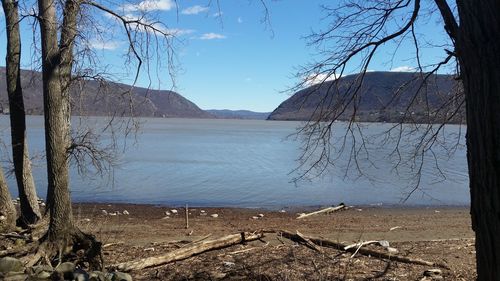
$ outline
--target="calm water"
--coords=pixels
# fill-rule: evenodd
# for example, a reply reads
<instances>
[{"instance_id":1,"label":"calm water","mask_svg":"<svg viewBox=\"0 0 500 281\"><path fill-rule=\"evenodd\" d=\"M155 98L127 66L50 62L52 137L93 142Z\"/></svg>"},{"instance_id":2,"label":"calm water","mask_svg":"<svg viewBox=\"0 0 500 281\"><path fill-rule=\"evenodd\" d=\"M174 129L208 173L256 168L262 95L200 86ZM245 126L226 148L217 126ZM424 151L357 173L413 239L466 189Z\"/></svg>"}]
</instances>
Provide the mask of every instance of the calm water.
<instances>
[{"instance_id":1,"label":"calm water","mask_svg":"<svg viewBox=\"0 0 500 281\"><path fill-rule=\"evenodd\" d=\"M329 171L322 177L296 183L291 182L297 174L291 173L298 165L296 161L301 153L299 142L285 137L294 132L301 123L289 122L234 120L156 119L144 119L136 144L130 144L120 159L120 164L107 179L81 178L74 168L71 176L73 201L95 201L169 204L178 205L188 203L192 205L261 207L276 208L298 205L323 205L344 202L348 204L399 204L415 183L409 167L402 165L399 170L392 169L396 159L387 156L393 147L389 145L369 145L371 163L361 156L359 160L364 176L360 177L355 168L346 174L343 168L349 165L348 153L336 160L337 168ZM465 150L461 145L451 157L439 146L434 150L438 161L428 155L422 170L421 189L413 194L405 204L410 205L467 205L469 201ZM43 155L44 142L43 133L43 119L39 117L29 117L29 140L32 155ZM34 174L40 198L45 196L46 187L44 159L34 159L35 167ZM387 124L366 124L368 139L388 128ZM0 120L2 138L5 143L10 143L8 117L3 115ZM10 176L9 185L13 196L17 196L14 179ZM444 134L458 133L458 126L449 126ZM102 123L102 118L92 118L91 124ZM2 149L4 156L11 152L7 146ZM442 175L437 175L436 162L442 171ZM410 143L401 146L411 147Z\"/></svg>"}]
</instances>

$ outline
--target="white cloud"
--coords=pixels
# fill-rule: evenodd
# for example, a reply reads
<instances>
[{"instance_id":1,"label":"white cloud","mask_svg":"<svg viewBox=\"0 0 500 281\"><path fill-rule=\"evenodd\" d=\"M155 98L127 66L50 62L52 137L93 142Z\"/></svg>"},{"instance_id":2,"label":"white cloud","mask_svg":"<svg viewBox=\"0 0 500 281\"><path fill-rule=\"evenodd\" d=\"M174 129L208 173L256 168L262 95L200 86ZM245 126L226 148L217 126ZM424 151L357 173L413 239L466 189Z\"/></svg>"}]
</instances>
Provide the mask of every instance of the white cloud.
<instances>
[{"instance_id":1,"label":"white cloud","mask_svg":"<svg viewBox=\"0 0 500 281\"><path fill-rule=\"evenodd\" d=\"M225 39L226 37L225 35L214 33L205 33L198 39L205 40L221 39Z\"/></svg>"},{"instance_id":2,"label":"white cloud","mask_svg":"<svg viewBox=\"0 0 500 281\"><path fill-rule=\"evenodd\" d=\"M176 5L174 0L146 0L142 1L137 4L126 4L122 6L122 9L126 12L134 12L139 11L144 12L160 10L161 11L166 11L170 10L176 6L174 5Z\"/></svg>"},{"instance_id":3,"label":"white cloud","mask_svg":"<svg viewBox=\"0 0 500 281\"><path fill-rule=\"evenodd\" d=\"M239 24L243 23L243 21L242 17L238 17L237 20L237 21Z\"/></svg>"},{"instance_id":4,"label":"white cloud","mask_svg":"<svg viewBox=\"0 0 500 281\"><path fill-rule=\"evenodd\" d=\"M181 11L183 12L180 13L187 15L195 15L204 12L208 11L210 9L207 7L202 6L198 5L196 5L187 8Z\"/></svg>"},{"instance_id":5,"label":"white cloud","mask_svg":"<svg viewBox=\"0 0 500 281\"><path fill-rule=\"evenodd\" d=\"M394 68L389 71L393 72L414 72L415 70L415 68L408 66L401 66Z\"/></svg>"},{"instance_id":6,"label":"white cloud","mask_svg":"<svg viewBox=\"0 0 500 281\"><path fill-rule=\"evenodd\" d=\"M320 73L316 74L311 74L303 80L305 80L305 85L309 86L321 83L323 82L335 80L337 77L338 76L333 74L331 75L330 75L326 73Z\"/></svg>"},{"instance_id":7,"label":"white cloud","mask_svg":"<svg viewBox=\"0 0 500 281\"><path fill-rule=\"evenodd\" d=\"M132 21L138 21L146 25L150 25L160 31L168 35L173 36L179 36L193 33L196 31L191 29L169 28L159 22L154 22L142 16L135 15L131 13L127 13L122 16L124 19ZM147 28L143 26L140 26L136 23L130 23L131 27L141 32L152 32L152 30ZM105 16L110 18L116 21L121 24L121 22L117 18L105 12Z\"/></svg>"},{"instance_id":8,"label":"white cloud","mask_svg":"<svg viewBox=\"0 0 500 281\"><path fill-rule=\"evenodd\" d=\"M94 39L90 41L89 42L89 47L93 49L110 50L114 50L121 46L122 43L118 41L105 41L98 39Z\"/></svg>"}]
</instances>

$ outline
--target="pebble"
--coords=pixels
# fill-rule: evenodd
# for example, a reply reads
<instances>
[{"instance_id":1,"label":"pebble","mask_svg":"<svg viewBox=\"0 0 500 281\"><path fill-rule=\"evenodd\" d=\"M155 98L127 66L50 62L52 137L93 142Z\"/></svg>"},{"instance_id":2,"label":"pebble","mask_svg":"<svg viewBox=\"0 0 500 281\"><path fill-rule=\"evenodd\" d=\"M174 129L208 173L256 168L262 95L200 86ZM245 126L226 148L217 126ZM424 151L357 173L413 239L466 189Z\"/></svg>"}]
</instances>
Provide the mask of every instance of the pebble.
<instances>
[{"instance_id":1,"label":"pebble","mask_svg":"<svg viewBox=\"0 0 500 281\"><path fill-rule=\"evenodd\" d=\"M126 210L124 210L123 213L123 215L129 215L130 213Z\"/></svg>"},{"instance_id":2,"label":"pebble","mask_svg":"<svg viewBox=\"0 0 500 281\"><path fill-rule=\"evenodd\" d=\"M216 214L209 215L213 218L216 218L220 215Z\"/></svg>"}]
</instances>

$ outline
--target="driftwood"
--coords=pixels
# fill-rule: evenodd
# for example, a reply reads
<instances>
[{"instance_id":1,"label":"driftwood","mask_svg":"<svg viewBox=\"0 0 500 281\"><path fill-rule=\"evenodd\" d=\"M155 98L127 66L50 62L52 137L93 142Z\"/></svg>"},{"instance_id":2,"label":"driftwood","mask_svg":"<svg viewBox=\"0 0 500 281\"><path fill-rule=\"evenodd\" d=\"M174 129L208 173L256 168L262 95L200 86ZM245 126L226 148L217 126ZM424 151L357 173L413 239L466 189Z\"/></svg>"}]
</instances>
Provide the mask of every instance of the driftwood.
<instances>
[{"instance_id":1,"label":"driftwood","mask_svg":"<svg viewBox=\"0 0 500 281\"><path fill-rule=\"evenodd\" d=\"M357 251L357 253L367 256L371 256L379 258L384 259L405 263L415 264L442 268L449 269L449 268L446 264L427 261L419 259L395 255L388 253L369 249L363 248L355 248L353 247L346 250L345 249L348 245L333 241L325 239L307 236L304 236L309 240L317 245L326 247L330 247L339 250L354 253ZM289 239L293 241L299 242L303 241L303 238L294 233L285 231L280 231L281 236Z\"/></svg>"},{"instance_id":2,"label":"driftwood","mask_svg":"<svg viewBox=\"0 0 500 281\"><path fill-rule=\"evenodd\" d=\"M341 210L346 208L346 207L343 203L338 206L334 207L329 207L324 209L309 213L303 213L298 216L297 219L300 219L315 215L326 213L329 213Z\"/></svg>"},{"instance_id":3,"label":"driftwood","mask_svg":"<svg viewBox=\"0 0 500 281\"><path fill-rule=\"evenodd\" d=\"M315 244L309 239L303 235L303 234L298 231L296 231L296 234L308 247L321 253L323 253L323 251L320 247Z\"/></svg>"},{"instance_id":4,"label":"driftwood","mask_svg":"<svg viewBox=\"0 0 500 281\"><path fill-rule=\"evenodd\" d=\"M188 258L195 255L203 253L207 251L218 249L249 241L260 239L264 237L264 233L250 233L242 232L242 233L230 235L214 240L202 241L187 247L174 250L164 255L136 260L117 264L110 266L110 268L115 268L118 270L128 272L128 271L139 270L146 268L153 267Z\"/></svg>"},{"instance_id":5,"label":"driftwood","mask_svg":"<svg viewBox=\"0 0 500 281\"><path fill-rule=\"evenodd\" d=\"M343 249L346 251L352 248L358 248L372 244L379 243L379 241L377 240L370 240L372 241L367 241L355 243L350 245L348 245Z\"/></svg>"}]
</instances>

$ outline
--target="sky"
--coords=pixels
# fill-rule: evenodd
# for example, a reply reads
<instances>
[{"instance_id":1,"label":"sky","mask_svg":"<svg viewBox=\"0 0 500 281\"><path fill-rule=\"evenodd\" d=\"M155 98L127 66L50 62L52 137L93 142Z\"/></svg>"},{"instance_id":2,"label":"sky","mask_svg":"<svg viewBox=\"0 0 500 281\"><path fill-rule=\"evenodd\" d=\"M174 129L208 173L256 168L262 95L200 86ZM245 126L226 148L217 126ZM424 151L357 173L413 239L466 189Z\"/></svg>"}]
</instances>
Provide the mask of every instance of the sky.
<instances>
[{"instance_id":1,"label":"sky","mask_svg":"<svg viewBox=\"0 0 500 281\"><path fill-rule=\"evenodd\" d=\"M217 1L201 0L145 0L132 2L100 2L114 5L114 10L131 18L147 11L155 19L164 23L167 29L177 36L174 42L175 54L175 86L167 69L167 52L161 48L159 52L159 62L154 55L151 60L152 69L149 76L142 72L136 85L155 89L174 90L204 109L243 109L261 112L270 112L291 95L290 88L301 80L295 75L299 67L305 65L317 56L317 49L308 45L304 37L310 34L312 30L320 30L329 24L321 4L335 5L338 1L311 0L266 0L270 21L264 21L265 11L259 0L221 0ZM131 68L127 68L125 55L129 49L121 27L112 19L101 12L90 10L92 18L102 23L100 37L89 31L89 45L96 55L99 67L112 74L115 81L133 83L134 73ZM395 46L388 46L378 54L369 67L369 71L411 71L416 67L414 47L404 42L395 54L389 50ZM28 23L25 19L22 26L23 53L22 68L37 68L37 62L33 58L34 47L38 44ZM446 39L439 20L432 16L421 20L419 34L435 44L442 44ZM432 61L443 57L443 47L422 49L423 60ZM0 28L0 57L5 57L5 28ZM0 18L0 26L5 26L2 10ZM6 63L1 59L0 67ZM161 67L155 67L158 61Z\"/></svg>"}]
</instances>

